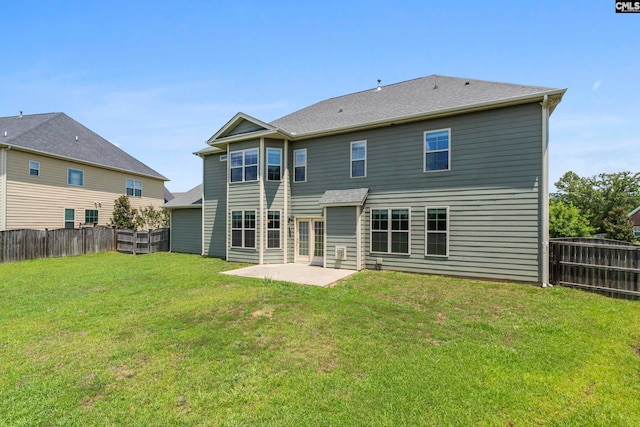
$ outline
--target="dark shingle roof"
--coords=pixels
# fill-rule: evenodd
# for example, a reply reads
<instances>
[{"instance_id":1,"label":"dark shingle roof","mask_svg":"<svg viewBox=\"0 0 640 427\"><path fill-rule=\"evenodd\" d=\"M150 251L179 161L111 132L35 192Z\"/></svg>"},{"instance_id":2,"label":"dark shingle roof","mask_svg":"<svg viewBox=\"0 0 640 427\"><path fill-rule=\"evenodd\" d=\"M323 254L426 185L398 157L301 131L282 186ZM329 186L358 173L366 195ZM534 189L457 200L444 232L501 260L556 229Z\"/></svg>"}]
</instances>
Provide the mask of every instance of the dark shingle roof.
<instances>
[{"instance_id":1,"label":"dark shingle roof","mask_svg":"<svg viewBox=\"0 0 640 427\"><path fill-rule=\"evenodd\" d=\"M202 204L203 186L200 184L185 193L173 193L176 197L172 200L164 204L165 208L192 207L201 206Z\"/></svg>"},{"instance_id":2,"label":"dark shingle roof","mask_svg":"<svg viewBox=\"0 0 640 427\"><path fill-rule=\"evenodd\" d=\"M519 98L546 94L550 92L564 93L564 91L550 88L451 77L436 75L432 75L407 81L371 89L322 101L273 121L270 124L298 136L360 126L432 114L485 104L494 104Z\"/></svg>"},{"instance_id":3,"label":"dark shingle roof","mask_svg":"<svg viewBox=\"0 0 640 427\"><path fill-rule=\"evenodd\" d=\"M7 145L80 161L149 176L167 181L167 178L128 154L105 139L63 113L48 113L8 117L0 117L0 145Z\"/></svg>"}]
</instances>

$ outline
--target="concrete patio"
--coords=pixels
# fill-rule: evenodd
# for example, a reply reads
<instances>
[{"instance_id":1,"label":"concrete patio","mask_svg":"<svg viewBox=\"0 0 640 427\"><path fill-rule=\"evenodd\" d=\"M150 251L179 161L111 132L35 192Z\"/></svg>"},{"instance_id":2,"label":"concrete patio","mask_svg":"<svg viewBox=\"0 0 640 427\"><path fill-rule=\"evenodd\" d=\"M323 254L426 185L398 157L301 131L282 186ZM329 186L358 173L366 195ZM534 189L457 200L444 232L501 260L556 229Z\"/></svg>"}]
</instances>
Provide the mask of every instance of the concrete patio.
<instances>
[{"instance_id":1,"label":"concrete patio","mask_svg":"<svg viewBox=\"0 0 640 427\"><path fill-rule=\"evenodd\" d=\"M353 270L323 268L318 266L313 266L302 264L290 264L272 264L254 265L234 270L223 272L223 274L245 277L264 278L273 280L325 287L339 280L347 277L358 272Z\"/></svg>"}]
</instances>

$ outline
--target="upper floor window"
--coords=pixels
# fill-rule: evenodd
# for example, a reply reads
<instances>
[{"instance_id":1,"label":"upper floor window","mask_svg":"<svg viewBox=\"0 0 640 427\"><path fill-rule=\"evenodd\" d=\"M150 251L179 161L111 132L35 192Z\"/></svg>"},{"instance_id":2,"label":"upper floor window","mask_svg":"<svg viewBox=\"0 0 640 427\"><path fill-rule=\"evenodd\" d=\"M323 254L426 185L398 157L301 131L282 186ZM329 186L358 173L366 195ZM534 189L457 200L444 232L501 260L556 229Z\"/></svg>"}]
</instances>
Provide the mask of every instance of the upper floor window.
<instances>
[{"instance_id":1,"label":"upper floor window","mask_svg":"<svg viewBox=\"0 0 640 427\"><path fill-rule=\"evenodd\" d=\"M230 181L233 182L256 181L258 178L258 148L244 150L231 152L230 155Z\"/></svg>"},{"instance_id":2,"label":"upper floor window","mask_svg":"<svg viewBox=\"0 0 640 427\"><path fill-rule=\"evenodd\" d=\"M372 209L371 214L371 243L370 252L386 253L409 254L409 239L410 233L409 229L410 221L409 209Z\"/></svg>"},{"instance_id":3,"label":"upper floor window","mask_svg":"<svg viewBox=\"0 0 640 427\"><path fill-rule=\"evenodd\" d=\"M430 256L448 256L449 214L449 209L445 207L426 208L426 236L425 255Z\"/></svg>"},{"instance_id":4,"label":"upper floor window","mask_svg":"<svg viewBox=\"0 0 640 427\"><path fill-rule=\"evenodd\" d=\"M126 179L126 194L127 196L136 197L142 197L142 182L138 180L128 179Z\"/></svg>"},{"instance_id":5,"label":"upper floor window","mask_svg":"<svg viewBox=\"0 0 640 427\"><path fill-rule=\"evenodd\" d=\"M40 174L40 163L36 161L29 161L29 175L35 176L39 176Z\"/></svg>"},{"instance_id":6,"label":"upper floor window","mask_svg":"<svg viewBox=\"0 0 640 427\"><path fill-rule=\"evenodd\" d=\"M441 129L443 130L430 131L424 132L425 157L424 164L424 171L427 172L435 171L450 170L450 129Z\"/></svg>"},{"instance_id":7,"label":"upper floor window","mask_svg":"<svg viewBox=\"0 0 640 427\"><path fill-rule=\"evenodd\" d=\"M298 149L293 151L294 159L294 182L306 182L307 157L307 149Z\"/></svg>"},{"instance_id":8,"label":"upper floor window","mask_svg":"<svg viewBox=\"0 0 640 427\"><path fill-rule=\"evenodd\" d=\"M282 150L275 148L267 148L267 181L281 181L282 157Z\"/></svg>"},{"instance_id":9,"label":"upper floor window","mask_svg":"<svg viewBox=\"0 0 640 427\"><path fill-rule=\"evenodd\" d=\"M366 154L367 142L365 141L358 141L354 142L351 142L351 178L362 177L366 177L366 162L367 152Z\"/></svg>"},{"instance_id":10,"label":"upper floor window","mask_svg":"<svg viewBox=\"0 0 640 427\"><path fill-rule=\"evenodd\" d=\"M69 168L68 171L68 180L67 178L68 185L80 186L84 186L84 182L83 177L84 173L82 170L78 170Z\"/></svg>"}]
</instances>

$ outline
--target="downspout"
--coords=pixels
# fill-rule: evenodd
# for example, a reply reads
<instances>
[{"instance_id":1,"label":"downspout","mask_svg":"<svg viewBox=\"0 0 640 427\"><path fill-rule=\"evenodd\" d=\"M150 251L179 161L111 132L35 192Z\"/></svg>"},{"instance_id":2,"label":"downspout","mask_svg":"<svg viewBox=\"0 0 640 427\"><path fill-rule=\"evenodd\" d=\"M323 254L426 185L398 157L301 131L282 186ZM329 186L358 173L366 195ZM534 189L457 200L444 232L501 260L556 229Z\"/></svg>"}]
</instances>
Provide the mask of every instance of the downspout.
<instances>
[{"instance_id":1,"label":"downspout","mask_svg":"<svg viewBox=\"0 0 640 427\"><path fill-rule=\"evenodd\" d=\"M229 259L229 248L231 243L231 239L230 235L231 233L230 228L231 224L229 202L230 178L230 166L229 147L229 143L226 146L226 153L227 157L226 166L226 192L225 221L226 225L225 230L225 259L228 263Z\"/></svg>"},{"instance_id":2,"label":"downspout","mask_svg":"<svg viewBox=\"0 0 640 427\"><path fill-rule=\"evenodd\" d=\"M361 216L362 206L358 205L356 208L356 222L357 220L356 227L356 270L358 271L362 270L362 252L361 245L362 247L361 238Z\"/></svg>"},{"instance_id":3,"label":"downspout","mask_svg":"<svg viewBox=\"0 0 640 427\"><path fill-rule=\"evenodd\" d=\"M283 176L284 180L283 186L284 188L284 199L283 218L281 218L281 228L284 232L283 237L283 263L288 263L288 229L289 225L288 220L288 211L289 213L288 204L289 181L288 158L288 139L284 139L284 151L283 158L284 168L284 172Z\"/></svg>"},{"instance_id":4,"label":"downspout","mask_svg":"<svg viewBox=\"0 0 640 427\"><path fill-rule=\"evenodd\" d=\"M259 160L259 171L258 175L259 179L259 228L260 232L259 243L259 263L261 266L264 262L264 242L265 238L264 231L264 225L265 221L264 208L265 190L263 173L264 173L264 160L265 155L264 148L264 137L260 137Z\"/></svg>"},{"instance_id":5,"label":"downspout","mask_svg":"<svg viewBox=\"0 0 640 427\"><path fill-rule=\"evenodd\" d=\"M549 182L549 155L548 151L549 145L549 102L548 95L544 95L542 106L542 172L540 181L541 201L541 207L540 211L541 219L541 246L540 250L541 254L541 283L543 288L549 286Z\"/></svg>"},{"instance_id":6,"label":"downspout","mask_svg":"<svg viewBox=\"0 0 640 427\"><path fill-rule=\"evenodd\" d=\"M205 225L204 227L205 221L205 203L206 203L204 195L205 191L205 156L198 155L202 161L202 180L201 207L201 256L205 256Z\"/></svg>"},{"instance_id":7,"label":"downspout","mask_svg":"<svg viewBox=\"0 0 640 427\"><path fill-rule=\"evenodd\" d=\"M11 147L7 147L2 150L2 187L1 191L2 203L2 209L0 212L0 231L7 230L7 179L8 176L7 171L7 152Z\"/></svg>"}]
</instances>

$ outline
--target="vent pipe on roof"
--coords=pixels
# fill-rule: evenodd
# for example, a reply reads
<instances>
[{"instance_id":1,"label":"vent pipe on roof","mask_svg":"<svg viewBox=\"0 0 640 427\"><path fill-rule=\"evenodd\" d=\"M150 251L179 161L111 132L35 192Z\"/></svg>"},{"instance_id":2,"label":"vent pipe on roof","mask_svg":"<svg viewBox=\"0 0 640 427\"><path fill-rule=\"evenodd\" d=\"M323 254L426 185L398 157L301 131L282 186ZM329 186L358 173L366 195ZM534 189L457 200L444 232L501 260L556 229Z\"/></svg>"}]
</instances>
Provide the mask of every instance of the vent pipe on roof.
<instances>
[{"instance_id":1,"label":"vent pipe on roof","mask_svg":"<svg viewBox=\"0 0 640 427\"><path fill-rule=\"evenodd\" d=\"M4 136L7 137L8 133L7 131L4 131Z\"/></svg>"},{"instance_id":2,"label":"vent pipe on roof","mask_svg":"<svg viewBox=\"0 0 640 427\"><path fill-rule=\"evenodd\" d=\"M378 85L376 89L376 91L380 91L381 89L381 79L377 79Z\"/></svg>"},{"instance_id":3,"label":"vent pipe on roof","mask_svg":"<svg viewBox=\"0 0 640 427\"><path fill-rule=\"evenodd\" d=\"M21 109L19 112L19 117L22 118L23 116L23 112Z\"/></svg>"},{"instance_id":4,"label":"vent pipe on roof","mask_svg":"<svg viewBox=\"0 0 640 427\"><path fill-rule=\"evenodd\" d=\"M75 139L76 142L77 140L78 142L79 138L76 134Z\"/></svg>"}]
</instances>

